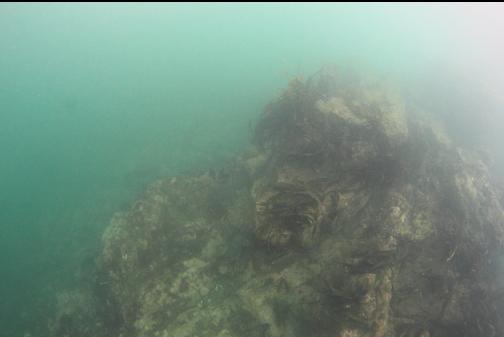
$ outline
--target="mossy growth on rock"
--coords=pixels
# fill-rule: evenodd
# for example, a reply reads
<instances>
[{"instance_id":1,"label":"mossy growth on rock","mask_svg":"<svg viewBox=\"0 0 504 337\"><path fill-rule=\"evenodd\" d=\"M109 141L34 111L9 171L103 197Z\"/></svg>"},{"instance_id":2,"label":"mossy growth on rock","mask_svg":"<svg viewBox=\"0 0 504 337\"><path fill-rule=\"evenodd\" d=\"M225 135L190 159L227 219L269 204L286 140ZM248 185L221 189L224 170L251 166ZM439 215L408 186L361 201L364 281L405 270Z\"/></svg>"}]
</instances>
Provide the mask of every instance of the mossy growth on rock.
<instances>
[{"instance_id":1,"label":"mossy growth on rock","mask_svg":"<svg viewBox=\"0 0 504 337\"><path fill-rule=\"evenodd\" d=\"M458 337L504 336L501 263L503 250L504 218L500 190L493 188L485 165L474 152L457 147L434 119L410 107L395 90L379 82L359 79L345 80L330 72L321 71L308 80L295 79L280 97L267 106L256 126L252 147L225 170L201 175L172 177L154 183L129 210L115 215L103 236L103 249L98 257L92 284L63 298L51 324L54 336L135 337Z\"/></svg>"}]
</instances>

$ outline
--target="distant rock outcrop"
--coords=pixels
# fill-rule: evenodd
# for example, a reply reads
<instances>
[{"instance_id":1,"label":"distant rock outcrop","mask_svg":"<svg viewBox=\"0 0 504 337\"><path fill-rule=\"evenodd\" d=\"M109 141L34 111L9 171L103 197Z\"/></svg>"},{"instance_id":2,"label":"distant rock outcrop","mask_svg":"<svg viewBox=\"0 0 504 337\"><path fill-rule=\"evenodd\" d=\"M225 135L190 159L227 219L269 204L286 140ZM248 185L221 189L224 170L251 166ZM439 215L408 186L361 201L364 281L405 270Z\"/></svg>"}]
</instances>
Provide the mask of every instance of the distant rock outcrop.
<instances>
[{"instance_id":1,"label":"distant rock outcrop","mask_svg":"<svg viewBox=\"0 0 504 337\"><path fill-rule=\"evenodd\" d=\"M98 260L93 283L87 288L61 297L61 307L51 325L55 337L156 337L480 337L504 336L503 276L501 272L504 232L504 216L499 193L490 183L485 163L474 153L457 147L433 119L407 106L395 91L383 84L366 80L343 80L328 72L321 72L307 81L293 80L283 95L267 106L256 127L253 146L224 171L197 176L177 177L155 182L127 212L116 214L103 236L103 248Z\"/></svg>"}]
</instances>

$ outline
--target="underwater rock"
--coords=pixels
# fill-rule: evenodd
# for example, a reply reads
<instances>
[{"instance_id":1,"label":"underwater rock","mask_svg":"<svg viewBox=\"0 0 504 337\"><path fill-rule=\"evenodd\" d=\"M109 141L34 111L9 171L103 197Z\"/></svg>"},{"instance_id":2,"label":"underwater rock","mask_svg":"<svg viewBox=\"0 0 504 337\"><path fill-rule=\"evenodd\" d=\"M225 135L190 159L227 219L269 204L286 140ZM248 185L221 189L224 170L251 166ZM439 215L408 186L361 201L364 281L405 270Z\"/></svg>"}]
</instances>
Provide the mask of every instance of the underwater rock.
<instances>
[{"instance_id":1,"label":"underwater rock","mask_svg":"<svg viewBox=\"0 0 504 337\"><path fill-rule=\"evenodd\" d=\"M501 190L492 185L486 165L476 153L457 147L435 119L408 106L394 90L384 84L362 80L346 81L331 73L321 72L306 81L294 80L282 96L268 105L256 128L252 147L224 171L214 174L168 178L155 182L129 210L115 215L103 236L103 247L96 266L96 276L85 296L74 296L74 301L62 301L53 323L54 337L87 336L85 326L93 325L93 336L142 337L186 337L205 336L228 337L439 337L444 336L487 337L504 335L502 266L504 223Z\"/></svg>"}]
</instances>

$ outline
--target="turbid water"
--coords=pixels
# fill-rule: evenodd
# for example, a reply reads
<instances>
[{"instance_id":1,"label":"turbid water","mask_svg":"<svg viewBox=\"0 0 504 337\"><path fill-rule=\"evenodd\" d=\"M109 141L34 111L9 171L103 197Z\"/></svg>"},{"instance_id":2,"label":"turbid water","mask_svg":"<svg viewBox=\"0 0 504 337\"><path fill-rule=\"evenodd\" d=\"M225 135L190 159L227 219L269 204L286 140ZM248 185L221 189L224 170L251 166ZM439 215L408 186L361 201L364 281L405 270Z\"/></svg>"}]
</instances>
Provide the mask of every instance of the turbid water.
<instances>
[{"instance_id":1,"label":"turbid water","mask_svg":"<svg viewBox=\"0 0 504 337\"><path fill-rule=\"evenodd\" d=\"M93 260L100 245L100 237L114 212L127 208L153 180L167 176L216 169L226 165L249 141L251 128L266 103L279 94L291 78L308 76L324 66L336 64L339 68L386 77L396 82L415 103L439 114L447 123L454 137L464 144L490 152L495 159L494 169L499 176L504 156L501 147L502 99L504 67L501 62L504 51L500 18L504 11L500 5L279 4L7 4L0 4L0 263L0 336L40 336L46 325L55 291L82 281L82 272Z\"/></svg>"}]
</instances>

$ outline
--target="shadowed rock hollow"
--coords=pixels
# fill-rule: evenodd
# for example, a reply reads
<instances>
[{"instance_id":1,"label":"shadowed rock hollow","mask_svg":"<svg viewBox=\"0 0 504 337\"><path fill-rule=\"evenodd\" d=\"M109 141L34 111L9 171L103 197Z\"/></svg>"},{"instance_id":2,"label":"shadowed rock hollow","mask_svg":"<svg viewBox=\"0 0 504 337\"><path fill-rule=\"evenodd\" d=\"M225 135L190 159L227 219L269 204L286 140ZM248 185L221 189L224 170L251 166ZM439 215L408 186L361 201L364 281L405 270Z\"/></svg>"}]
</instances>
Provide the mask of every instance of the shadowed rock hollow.
<instances>
[{"instance_id":1,"label":"shadowed rock hollow","mask_svg":"<svg viewBox=\"0 0 504 337\"><path fill-rule=\"evenodd\" d=\"M504 336L501 263L504 217L499 195L490 182L486 166L476 153L457 147L432 117L408 106L394 90L382 83L359 79L343 80L329 72L321 72L306 81L293 80L282 96L268 105L256 126L253 145L226 170L195 176L178 176L155 182L129 211L115 215L103 236L103 247L90 281L81 288L61 294L51 328L54 336L133 337L420 337Z\"/></svg>"}]
</instances>

